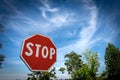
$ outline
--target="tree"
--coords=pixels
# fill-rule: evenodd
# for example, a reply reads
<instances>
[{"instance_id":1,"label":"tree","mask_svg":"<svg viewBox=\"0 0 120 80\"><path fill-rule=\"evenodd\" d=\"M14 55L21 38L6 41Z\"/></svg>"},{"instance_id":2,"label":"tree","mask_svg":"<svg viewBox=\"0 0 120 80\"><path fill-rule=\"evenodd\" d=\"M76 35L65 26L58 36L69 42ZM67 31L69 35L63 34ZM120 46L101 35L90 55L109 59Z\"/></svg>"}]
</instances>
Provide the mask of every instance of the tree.
<instances>
[{"instance_id":1,"label":"tree","mask_svg":"<svg viewBox=\"0 0 120 80\"><path fill-rule=\"evenodd\" d=\"M3 68L1 66L3 61L4 61L5 56L1 54L0 55L0 68Z\"/></svg>"},{"instance_id":2,"label":"tree","mask_svg":"<svg viewBox=\"0 0 120 80\"><path fill-rule=\"evenodd\" d=\"M73 79L76 80L91 80L90 77L90 73L89 75L90 70L89 66L87 64L83 64L81 68L80 69L76 71L77 72L73 74Z\"/></svg>"},{"instance_id":3,"label":"tree","mask_svg":"<svg viewBox=\"0 0 120 80\"><path fill-rule=\"evenodd\" d=\"M62 72L63 75L65 71L65 70L66 69L62 67L58 70Z\"/></svg>"},{"instance_id":4,"label":"tree","mask_svg":"<svg viewBox=\"0 0 120 80\"><path fill-rule=\"evenodd\" d=\"M97 80L107 80L107 71L105 70L98 76Z\"/></svg>"},{"instance_id":5,"label":"tree","mask_svg":"<svg viewBox=\"0 0 120 80\"><path fill-rule=\"evenodd\" d=\"M3 61L4 61L5 56L2 54L0 54L0 68L3 68L1 66ZM0 25L0 32L3 32L4 28L4 27L1 23ZM2 43L0 41L0 48L2 48Z\"/></svg>"},{"instance_id":6,"label":"tree","mask_svg":"<svg viewBox=\"0 0 120 80\"><path fill-rule=\"evenodd\" d=\"M119 80L120 78L120 53L119 49L114 46L113 44L109 43L108 44L107 48L106 46L105 54L104 58L105 58L106 69L107 73L107 79L110 80L114 80L118 79Z\"/></svg>"},{"instance_id":7,"label":"tree","mask_svg":"<svg viewBox=\"0 0 120 80\"><path fill-rule=\"evenodd\" d=\"M97 75L96 77L98 70L98 68L100 64L98 56L98 53L97 52L93 52L90 50L86 50L84 53L85 62L81 65L83 66L77 70L76 73L73 74L73 79L76 80L97 80Z\"/></svg>"},{"instance_id":8,"label":"tree","mask_svg":"<svg viewBox=\"0 0 120 80\"><path fill-rule=\"evenodd\" d=\"M30 76L26 79L29 80L37 80L36 77L36 72L33 72L27 75Z\"/></svg>"},{"instance_id":9,"label":"tree","mask_svg":"<svg viewBox=\"0 0 120 80\"><path fill-rule=\"evenodd\" d=\"M39 80L50 80L50 78L56 78L55 73L56 75L55 70L55 66L54 68L49 71L51 72L42 72L40 78L39 76Z\"/></svg>"},{"instance_id":10,"label":"tree","mask_svg":"<svg viewBox=\"0 0 120 80\"><path fill-rule=\"evenodd\" d=\"M4 61L5 56L2 54L0 54L0 68L3 68L1 66L3 61ZM0 48L2 48L2 44L0 42Z\"/></svg>"},{"instance_id":11,"label":"tree","mask_svg":"<svg viewBox=\"0 0 120 80\"><path fill-rule=\"evenodd\" d=\"M85 51L84 56L88 65L90 69L89 73L92 79L92 80L96 80L96 77L100 63L99 61L98 54L97 52L93 52L90 50L86 50L86 53Z\"/></svg>"},{"instance_id":12,"label":"tree","mask_svg":"<svg viewBox=\"0 0 120 80\"><path fill-rule=\"evenodd\" d=\"M82 56L77 54L78 53L76 53L72 51L72 52L65 55L66 60L65 61L65 65L67 69L69 75L70 73L71 75L72 76L75 72L76 74L76 71L80 69L82 67L82 63L83 63L81 59Z\"/></svg>"}]
</instances>

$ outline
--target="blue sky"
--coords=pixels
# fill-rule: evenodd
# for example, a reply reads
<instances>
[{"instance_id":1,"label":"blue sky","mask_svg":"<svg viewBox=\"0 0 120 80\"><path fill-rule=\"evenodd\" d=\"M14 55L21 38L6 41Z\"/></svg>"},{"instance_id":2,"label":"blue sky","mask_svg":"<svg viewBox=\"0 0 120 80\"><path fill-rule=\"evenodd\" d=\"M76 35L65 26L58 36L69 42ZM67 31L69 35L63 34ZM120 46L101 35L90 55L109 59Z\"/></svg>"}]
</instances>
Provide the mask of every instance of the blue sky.
<instances>
[{"instance_id":1,"label":"blue sky","mask_svg":"<svg viewBox=\"0 0 120 80\"><path fill-rule=\"evenodd\" d=\"M0 42L1 42L3 46L4 47L0 49L0 53L4 54L6 57L4 62L3 63L3 69L0 69L0 79L3 80L14 80L17 78L19 78L23 80L26 78L28 73L30 73L29 69L27 67L20 58L19 56L22 48L22 43L24 39L32 35L37 33L50 37L56 46L57 48L57 61L54 66L55 66L57 70L61 67L64 67L64 55L71 52L72 51L74 51L79 54L82 55L85 50L87 49L91 49L95 52L98 52L101 64L98 72L102 72L105 68L104 59L105 49L108 43L109 42L113 43L116 47L120 48L120 9L119 11L120 5L120 1L118 0L0 0L0 24L4 25L5 27L4 32L0 32ZM62 77L62 78L69 77L69 76L66 72L63 76L59 71L56 71L59 78Z\"/></svg>"}]
</instances>

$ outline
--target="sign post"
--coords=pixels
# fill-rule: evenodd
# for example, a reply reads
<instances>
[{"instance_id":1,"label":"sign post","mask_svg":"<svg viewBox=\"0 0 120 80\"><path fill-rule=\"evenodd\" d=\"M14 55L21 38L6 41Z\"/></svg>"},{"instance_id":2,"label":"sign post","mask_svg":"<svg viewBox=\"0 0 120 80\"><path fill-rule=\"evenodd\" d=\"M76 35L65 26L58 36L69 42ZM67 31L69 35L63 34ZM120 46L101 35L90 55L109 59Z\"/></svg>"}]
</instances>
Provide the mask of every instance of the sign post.
<instances>
[{"instance_id":1,"label":"sign post","mask_svg":"<svg viewBox=\"0 0 120 80\"><path fill-rule=\"evenodd\" d=\"M36 34L34 35L33 35L29 37L23 41L23 44L20 56L21 58L31 71L48 71L56 61L57 50L55 46L51 40L51 39L42 35Z\"/></svg>"}]
</instances>

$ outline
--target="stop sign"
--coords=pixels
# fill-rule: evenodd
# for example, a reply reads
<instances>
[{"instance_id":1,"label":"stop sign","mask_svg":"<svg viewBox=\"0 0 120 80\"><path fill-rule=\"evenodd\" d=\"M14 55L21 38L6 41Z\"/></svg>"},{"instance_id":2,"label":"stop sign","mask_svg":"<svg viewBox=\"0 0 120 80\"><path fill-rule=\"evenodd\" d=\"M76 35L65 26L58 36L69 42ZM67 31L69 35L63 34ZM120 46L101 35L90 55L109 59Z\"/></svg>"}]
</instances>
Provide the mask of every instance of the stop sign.
<instances>
[{"instance_id":1,"label":"stop sign","mask_svg":"<svg viewBox=\"0 0 120 80\"><path fill-rule=\"evenodd\" d=\"M49 70L49 69L56 61L56 53L57 51L55 46L49 38L38 34L36 34L24 40L21 53L20 56L21 58L25 63L31 71L45 71Z\"/></svg>"}]
</instances>

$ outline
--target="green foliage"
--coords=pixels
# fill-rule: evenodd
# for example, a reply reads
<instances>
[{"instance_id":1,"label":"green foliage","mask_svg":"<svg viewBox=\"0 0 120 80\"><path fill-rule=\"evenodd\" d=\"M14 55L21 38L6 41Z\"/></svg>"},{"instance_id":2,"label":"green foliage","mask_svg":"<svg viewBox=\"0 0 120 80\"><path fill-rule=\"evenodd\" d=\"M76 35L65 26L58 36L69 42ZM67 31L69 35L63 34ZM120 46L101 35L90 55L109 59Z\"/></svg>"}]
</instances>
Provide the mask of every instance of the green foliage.
<instances>
[{"instance_id":1,"label":"green foliage","mask_svg":"<svg viewBox=\"0 0 120 80\"><path fill-rule=\"evenodd\" d=\"M4 61L5 56L1 54L0 55L0 70L2 67L1 66L3 61Z\"/></svg>"},{"instance_id":2,"label":"green foliage","mask_svg":"<svg viewBox=\"0 0 120 80\"><path fill-rule=\"evenodd\" d=\"M100 63L99 61L98 54L97 52L93 52L90 50L86 50L84 53L85 60L86 60L84 64L83 65L83 61L81 59L81 55L79 55L72 51L71 53L65 55L65 59L66 57L67 59L65 62L65 64L67 68L68 73L70 73L72 78L75 80L97 80L97 77L96 77Z\"/></svg>"},{"instance_id":3,"label":"green foliage","mask_svg":"<svg viewBox=\"0 0 120 80\"><path fill-rule=\"evenodd\" d=\"M1 54L0 55L0 61L4 61L5 56Z\"/></svg>"},{"instance_id":4,"label":"green foliage","mask_svg":"<svg viewBox=\"0 0 120 80\"><path fill-rule=\"evenodd\" d=\"M119 80L120 78L120 50L113 45L114 44L109 43L107 47L106 46L105 56L104 56L105 58L106 70L101 73L101 74L97 76L98 69L100 65L99 59L98 57L98 53L96 52L92 52L92 50L86 50L84 53L84 57L85 61L83 62L81 59L82 56L72 51L72 52L65 55L66 60L65 61L66 70L67 70L69 74L71 74L72 79L75 80L116 80L117 77L117 80ZM35 75L39 76L39 80L50 80L50 77L55 77L53 78L57 77L55 75L55 68L54 68L49 72L42 72L31 74L32 77L28 77L28 80L36 80L36 76ZM65 68L62 67L58 70L61 71L63 74L65 70Z\"/></svg>"},{"instance_id":5,"label":"green foliage","mask_svg":"<svg viewBox=\"0 0 120 80\"><path fill-rule=\"evenodd\" d=\"M73 79L76 80L90 80L90 75L89 74L90 70L87 64L83 64L81 68L78 70L77 71L77 72L72 75Z\"/></svg>"},{"instance_id":6,"label":"green foliage","mask_svg":"<svg viewBox=\"0 0 120 80\"><path fill-rule=\"evenodd\" d=\"M2 67L1 66L3 61L4 61L5 56L1 54L0 55L0 70Z\"/></svg>"},{"instance_id":7,"label":"green foliage","mask_svg":"<svg viewBox=\"0 0 120 80\"><path fill-rule=\"evenodd\" d=\"M38 72L31 72L33 73L27 75L30 76L26 79L29 80L36 80L36 74L37 76Z\"/></svg>"},{"instance_id":8,"label":"green foliage","mask_svg":"<svg viewBox=\"0 0 120 80\"><path fill-rule=\"evenodd\" d=\"M1 54L0 55L0 68L3 68L1 66L3 61L4 61L5 56ZM4 28L4 27L1 23L0 25L0 32L3 32ZM0 43L0 48L2 48L2 43Z\"/></svg>"},{"instance_id":9,"label":"green foliage","mask_svg":"<svg viewBox=\"0 0 120 80\"><path fill-rule=\"evenodd\" d=\"M50 80L50 76L52 78L56 78L55 73L56 75L55 70L55 66L53 69L52 68L50 72L42 72L41 77L40 75L39 80Z\"/></svg>"},{"instance_id":10,"label":"green foliage","mask_svg":"<svg viewBox=\"0 0 120 80\"><path fill-rule=\"evenodd\" d=\"M85 62L81 67L82 68L80 68L76 71L77 72L72 75L72 76L74 80L97 80L96 74L97 75L96 73L98 72L98 68L100 64L97 52L92 52L91 50L87 50L84 52L84 56L86 61Z\"/></svg>"},{"instance_id":11,"label":"green foliage","mask_svg":"<svg viewBox=\"0 0 120 80\"><path fill-rule=\"evenodd\" d=\"M96 75L98 74L96 74L98 71L98 67L99 69L100 64L98 56L98 53L97 52L93 52L90 50L86 50L86 52L84 54L85 58L90 69L90 73L89 71L91 77L93 77L93 80L96 80Z\"/></svg>"},{"instance_id":12,"label":"green foliage","mask_svg":"<svg viewBox=\"0 0 120 80\"><path fill-rule=\"evenodd\" d=\"M62 75L65 71L65 68L62 67L58 70L62 72Z\"/></svg>"},{"instance_id":13,"label":"green foliage","mask_svg":"<svg viewBox=\"0 0 120 80\"><path fill-rule=\"evenodd\" d=\"M74 73L82 67L82 63L83 63L81 59L81 55L79 55L76 53L72 51L72 52L65 55L66 60L65 61L65 65L67 69L68 73L69 74L73 74Z\"/></svg>"},{"instance_id":14,"label":"green foliage","mask_svg":"<svg viewBox=\"0 0 120 80\"><path fill-rule=\"evenodd\" d=\"M38 77L39 79L40 80L50 80L50 76L52 78L56 78L55 73L56 75L55 70L55 66L54 68L49 71L50 72L33 72L30 74L27 75L29 76L27 80L37 80Z\"/></svg>"},{"instance_id":15,"label":"green foliage","mask_svg":"<svg viewBox=\"0 0 120 80\"><path fill-rule=\"evenodd\" d=\"M107 71L106 70L104 71L98 76L97 80L107 80Z\"/></svg>"},{"instance_id":16,"label":"green foliage","mask_svg":"<svg viewBox=\"0 0 120 80\"><path fill-rule=\"evenodd\" d=\"M0 55L0 68L3 68L1 66L3 61L4 61L5 56L1 54ZM2 48L2 44L0 42L0 48Z\"/></svg>"},{"instance_id":17,"label":"green foliage","mask_svg":"<svg viewBox=\"0 0 120 80\"><path fill-rule=\"evenodd\" d=\"M117 79L115 78L120 79L120 53L119 49L114 46L113 44L109 43L108 44L107 48L106 46L105 57L104 55L106 67L108 78L110 80L114 80Z\"/></svg>"}]
</instances>

